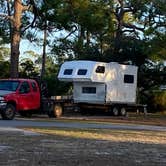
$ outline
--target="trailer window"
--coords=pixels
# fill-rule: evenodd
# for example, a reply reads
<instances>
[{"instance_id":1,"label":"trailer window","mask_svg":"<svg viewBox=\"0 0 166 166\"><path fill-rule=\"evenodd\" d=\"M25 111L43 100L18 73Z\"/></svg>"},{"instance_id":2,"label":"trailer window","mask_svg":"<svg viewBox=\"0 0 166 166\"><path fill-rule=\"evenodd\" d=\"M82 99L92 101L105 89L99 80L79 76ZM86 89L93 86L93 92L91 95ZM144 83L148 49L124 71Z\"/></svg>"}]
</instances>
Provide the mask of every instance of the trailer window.
<instances>
[{"instance_id":1,"label":"trailer window","mask_svg":"<svg viewBox=\"0 0 166 166\"><path fill-rule=\"evenodd\" d=\"M73 69L65 69L64 71L64 75L72 75Z\"/></svg>"},{"instance_id":2,"label":"trailer window","mask_svg":"<svg viewBox=\"0 0 166 166\"><path fill-rule=\"evenodd\" d=\"M134 83L134 75L124 75L124 83L130 83L130 84Z\"/></svg>"},{"instance_id":3,"label":"trailer window","mask_svg":"<svg viewBox=\"0 0 166 166\"><path fill-rule=\"evenodd\" d=\"M87 69L79 69L77 73L79 75L86 75L87 71Z\"/></svg>"},{"instance_id":4,"label":"trailer window","mask_svg":"<svg viewBox=\"0 0 166 166\"><path fill-rule=\"evenodd\" d=\"M96 87L82 87L82 93L92 94L96 94Z\"/></svg>"},{"instance_id":5,"label":"trailer window","mask_svg":"<svg viewBox=\"0 0 166 166\"><path fill-rule=\"evenodd\" d=\"M97 66L96 71L96 73L105 73L105 66Z\"/></svg>"}]
</instances>

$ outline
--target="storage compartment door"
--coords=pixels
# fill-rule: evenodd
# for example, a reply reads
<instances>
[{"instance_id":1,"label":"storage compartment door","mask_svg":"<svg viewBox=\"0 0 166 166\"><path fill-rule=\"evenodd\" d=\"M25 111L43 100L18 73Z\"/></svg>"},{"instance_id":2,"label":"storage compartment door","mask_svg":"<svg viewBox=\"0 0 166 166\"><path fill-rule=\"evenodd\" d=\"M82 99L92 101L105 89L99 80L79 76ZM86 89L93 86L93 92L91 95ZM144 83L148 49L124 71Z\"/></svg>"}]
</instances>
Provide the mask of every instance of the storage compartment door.
<instances>
[{"instance_id":1,"label":"storage compartment door","mask_svg":"<svg viewBox=\"0 0 166 166\"><path fill-rule=\"evenodd\" d=\"M106 92L105 94L106 89L106 85L103 83L96 83L92 82L88 83L84 82L74 82L74 91L73 93L74 97L74 101L77 103L81 103L79 102L84 103L84 102L87 103L97 103L95 104L103 103L101 104L105 103L105 99L106 95L105 96Z\"/></svg>"}]
</instances>

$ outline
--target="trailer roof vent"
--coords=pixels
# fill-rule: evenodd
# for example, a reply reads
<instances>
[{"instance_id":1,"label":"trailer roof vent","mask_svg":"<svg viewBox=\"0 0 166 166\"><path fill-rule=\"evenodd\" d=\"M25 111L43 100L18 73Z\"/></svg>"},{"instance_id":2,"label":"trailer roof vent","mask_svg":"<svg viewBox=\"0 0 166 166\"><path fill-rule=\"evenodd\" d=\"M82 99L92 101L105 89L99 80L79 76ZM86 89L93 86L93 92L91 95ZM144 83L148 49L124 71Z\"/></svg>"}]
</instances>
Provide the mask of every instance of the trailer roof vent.
<instances>
[{"instance_id":1,"label":"trailer roof vent","mask_svg":"<svg viewBox=\"0 0 166 166\"><path fill-rule=\"evenodd\" d=\"M64 71L64 75L72 75L73 69L65 69Z\"/></svg>"},{"instance_id":2,"label":"trailer roof vent","mask_svg":"<svg viewBox=\"0 0 166 166\"><path fill-rule=\"evenodd\" d=\"M87 69L79 69L77 73L79 75L86 75L87 73Z\"/></svg>"}]
</instances>

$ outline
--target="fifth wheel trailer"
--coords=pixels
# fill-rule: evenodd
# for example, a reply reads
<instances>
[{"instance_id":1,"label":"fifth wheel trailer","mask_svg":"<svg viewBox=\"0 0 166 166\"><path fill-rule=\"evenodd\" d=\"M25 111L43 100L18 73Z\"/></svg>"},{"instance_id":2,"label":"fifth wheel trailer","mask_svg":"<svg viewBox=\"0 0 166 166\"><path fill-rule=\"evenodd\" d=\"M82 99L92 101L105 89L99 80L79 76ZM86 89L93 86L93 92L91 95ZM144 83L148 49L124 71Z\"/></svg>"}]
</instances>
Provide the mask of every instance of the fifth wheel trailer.
<instances>
[{"instance_id":1,"label":"fifth wheel trailer","mask_svg":"<svg viewBox=\"0 0 166 166\"><path fill-rule=\"evenodd\" d=\"M137 78L137 73L138 67L131 65L126 65L113 62L108 63L92 61L80 60L75 61L68 61L63 63L61 67L57 78L61 81L73 82L73 100L78 109L83 107L90 108L100 108L106 111L113 113L113 115L126 115L127 109L145 110L145 106L140 104L136 104Z\"/></svg>"}]
</instances>

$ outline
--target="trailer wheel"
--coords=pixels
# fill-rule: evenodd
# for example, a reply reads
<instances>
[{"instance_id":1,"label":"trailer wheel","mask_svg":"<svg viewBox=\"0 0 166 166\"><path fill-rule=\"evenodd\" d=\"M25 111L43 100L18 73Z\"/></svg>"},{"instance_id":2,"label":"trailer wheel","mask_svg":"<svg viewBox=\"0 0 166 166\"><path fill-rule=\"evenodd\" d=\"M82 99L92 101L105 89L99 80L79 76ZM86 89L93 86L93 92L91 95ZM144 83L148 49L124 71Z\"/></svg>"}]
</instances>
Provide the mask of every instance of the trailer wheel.
<instances>
[{"instance_id":1,"label":"trailer wheel","mask_svg":"<svg viewBox=\"0 0 166 166\"><path fill-rule=\"evenodd\" d=\"M62 111L62 106L60 105L55 105L54 108L53 112L54 110L54 116L58 118L59 117L62 115L63 109Z\"/></svg>"},{"instance_id":2,"label":"trailer wheel","mask_svg":"<svg viewBox=\"0 0 166 166\"><path fill-rule=\"evenodd\" d=\"M119 111L118 107L114 106L116 107L113 107L112 112L114 116L118 116L119 115Z\"/></svg>"},{"instance_id":3,"label":"trailer wheel","mask_svg":"<svg viewBox=\"0 0 166 166\"><path fill-rule=\"evenodd\" d=\"M16 111L16 110L15 106L11 104L7 104L6 108L3 112L2 110L2 114L1 112L2 119L7 120L11 120L15 117Z\"/></svg>"},{"instance_id":4,"label":"trailer wheel","mask_svg":"<svg viewBox=\"0 0 166 166\"><path fill-rule=\"evenodd\" d=\"M126 116L127 112L125 107L122 107L120 110L120 115L122 116Z\"/></svg>"}]
</instances>

